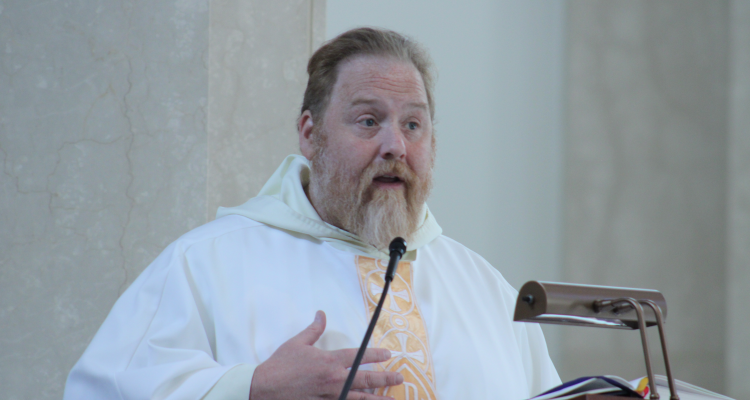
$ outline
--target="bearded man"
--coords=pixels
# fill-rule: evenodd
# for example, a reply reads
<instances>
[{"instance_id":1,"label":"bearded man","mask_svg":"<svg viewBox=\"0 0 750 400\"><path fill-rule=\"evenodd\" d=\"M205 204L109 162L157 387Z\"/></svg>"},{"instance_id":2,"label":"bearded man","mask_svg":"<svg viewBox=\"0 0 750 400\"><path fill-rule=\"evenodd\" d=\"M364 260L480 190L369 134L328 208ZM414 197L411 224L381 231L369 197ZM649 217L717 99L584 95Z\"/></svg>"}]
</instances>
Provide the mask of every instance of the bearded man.
<instances>
[{"instance_id":1,"label":"bearded man","mask_svg":"<svg viewBox=\"0 0 750 400\"><path fill-rule=\"evenodd\" d=\"M435 154L433 83L429 58L418 44L394 32L363 28L346 32L318 49L308 64L309 81L297 126L302 156L288 156L257 196L238 208L219 208L216 220L191 231L170 245L123 294L67 380L65 398L174 399L310 399L337 398L383 288L388 244L396 235L407 238L408 250L401 264L348 399L523 399L560 383L538 326L511 322L516 292L484 259L444 235L425 203L430 191Z\"/></svg>"}]
</instances>

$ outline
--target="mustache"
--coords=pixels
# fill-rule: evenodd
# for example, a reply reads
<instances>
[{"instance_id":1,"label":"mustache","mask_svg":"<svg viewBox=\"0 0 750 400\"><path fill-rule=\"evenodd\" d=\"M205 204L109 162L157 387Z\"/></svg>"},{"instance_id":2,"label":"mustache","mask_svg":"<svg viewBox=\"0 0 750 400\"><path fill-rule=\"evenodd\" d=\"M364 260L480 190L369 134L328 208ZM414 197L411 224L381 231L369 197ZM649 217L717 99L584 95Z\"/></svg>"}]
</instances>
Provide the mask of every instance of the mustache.
<instances>
[{"instance_id":1,"label":"mustache","mask_svg":"<svg viewBox=\"0 0 750 400\"><path fill-rule=\"evenodd\" d=\"M418 183L419 179L415 172L402 161L390 160L384 160L383 162L370 164L361 173L356 189L353 193L356 203L361 205L369 203L374 197L376 188L373 184L374 179L379 176L386 175L394 175L399 177L404 183L404 199L408 198Z\"/></svg>"},{"instance_id":2,"label":"mustache","mask_svg":"<svg viewBox=\"0 0 750 400\"><path fill-rule=\"evenodd\" d=\"M415 172L403 162L394 160L385 160L384 162L369 165L362 173L363 183L371 184L375 177L386 175L398 176L406 185L408 187L416 183L418 179Z\"/></svg>"}]
</instances>

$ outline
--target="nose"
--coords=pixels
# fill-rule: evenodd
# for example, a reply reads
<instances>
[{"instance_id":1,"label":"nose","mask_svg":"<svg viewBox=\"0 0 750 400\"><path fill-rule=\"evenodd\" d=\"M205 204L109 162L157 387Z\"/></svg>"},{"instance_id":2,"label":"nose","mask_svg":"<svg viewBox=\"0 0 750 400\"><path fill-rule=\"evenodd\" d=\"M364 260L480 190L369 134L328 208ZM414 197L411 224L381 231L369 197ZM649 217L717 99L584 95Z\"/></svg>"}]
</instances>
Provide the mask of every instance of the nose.
<instances>
[{"instance_id":1,"label":"nose","mask_svg":"<svg viewBox=\"0 0 750 400\"><path fill-rule=\"evenodd\" d=\"M380 153L380 157L387 160L393 159L396 160L404 160L406 155L406 144L404 140L404 137L397 124L389 124L383 127L379 133L381 137Z\"/></svg>"}]
</instances>

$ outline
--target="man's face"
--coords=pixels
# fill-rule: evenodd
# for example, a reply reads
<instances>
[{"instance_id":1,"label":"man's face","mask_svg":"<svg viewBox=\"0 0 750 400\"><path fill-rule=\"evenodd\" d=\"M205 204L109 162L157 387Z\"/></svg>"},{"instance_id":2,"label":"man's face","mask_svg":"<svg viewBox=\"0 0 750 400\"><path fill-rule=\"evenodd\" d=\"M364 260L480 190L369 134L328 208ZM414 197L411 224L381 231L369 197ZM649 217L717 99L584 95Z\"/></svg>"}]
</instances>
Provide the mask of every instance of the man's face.
<instances>
[{"instance_id":1,"label":"man's face","mask_svg":"<svg viewBox=\"0 0 750 400\"><path fill-rule=\"evenodd\" d=\"M338 75L323 121L313 121L309 134L304 136L305 114L300 123L300 137L303 154L311 159L312 171L309 195L313 205L325 221L354 233L379 248L386 248L393 237L402 236L408 238L421 223L421 208L429 193L434 159L434 142L432 124L425 88L420 74L411 63L375 56L362 56L344 62L339 66Z\"/></svg>"}]
</instances>

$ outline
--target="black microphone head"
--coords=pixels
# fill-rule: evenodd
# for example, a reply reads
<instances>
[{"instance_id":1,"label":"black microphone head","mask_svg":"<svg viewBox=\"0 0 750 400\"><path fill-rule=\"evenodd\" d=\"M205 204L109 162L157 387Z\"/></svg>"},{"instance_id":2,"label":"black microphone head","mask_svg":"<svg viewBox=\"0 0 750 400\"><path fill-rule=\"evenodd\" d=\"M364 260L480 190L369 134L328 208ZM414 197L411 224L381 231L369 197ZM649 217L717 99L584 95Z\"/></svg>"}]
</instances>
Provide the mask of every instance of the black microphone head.
<instances>
[{"instance_id":1,"label":"black microphone head","mask_svg":"<svg viewBox=\"0 0 750 400\"><path fill-rule=\"evenodd\" d=\"M407 244L406 242L403 238L399 237L395 237L397 238L393 239L389 246L389 251L391 255L393 252L397 252L401 257L406 252Z\"/></svg>"}]
</instances>

